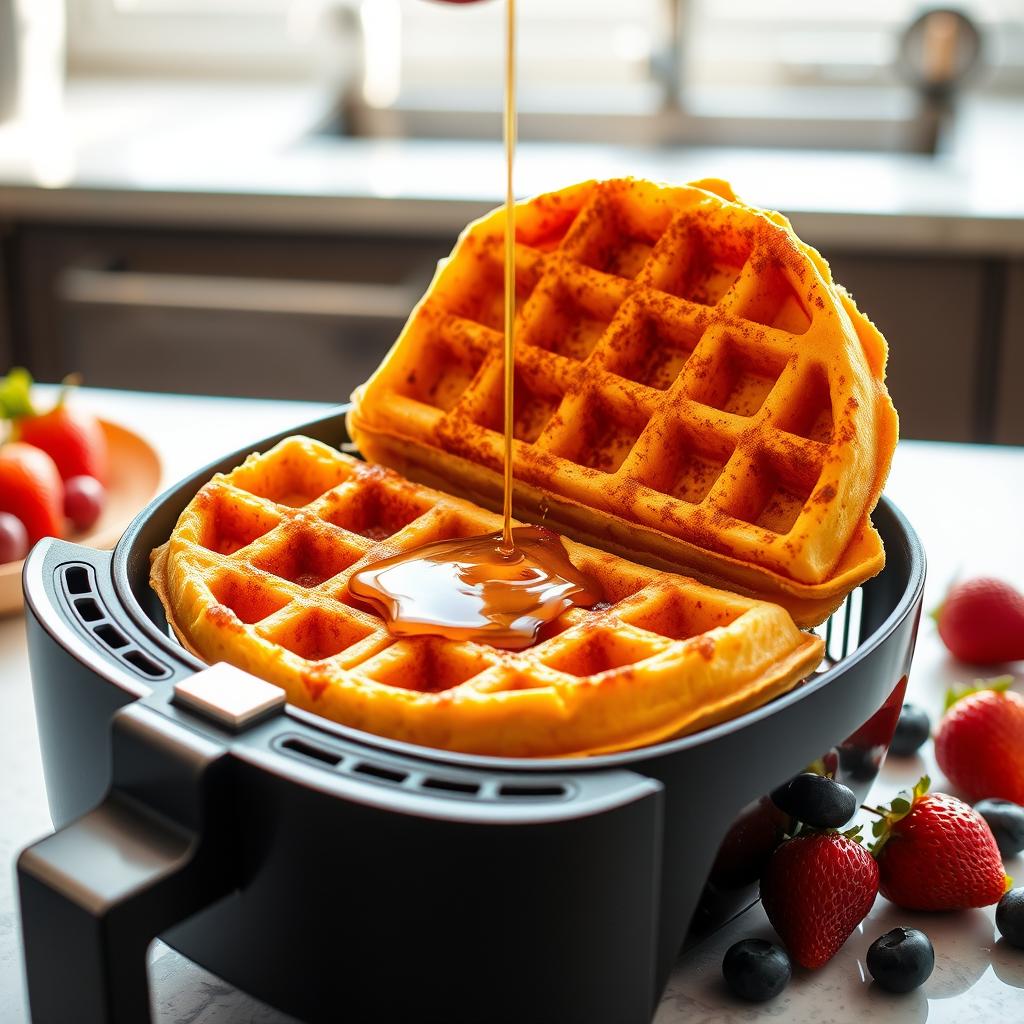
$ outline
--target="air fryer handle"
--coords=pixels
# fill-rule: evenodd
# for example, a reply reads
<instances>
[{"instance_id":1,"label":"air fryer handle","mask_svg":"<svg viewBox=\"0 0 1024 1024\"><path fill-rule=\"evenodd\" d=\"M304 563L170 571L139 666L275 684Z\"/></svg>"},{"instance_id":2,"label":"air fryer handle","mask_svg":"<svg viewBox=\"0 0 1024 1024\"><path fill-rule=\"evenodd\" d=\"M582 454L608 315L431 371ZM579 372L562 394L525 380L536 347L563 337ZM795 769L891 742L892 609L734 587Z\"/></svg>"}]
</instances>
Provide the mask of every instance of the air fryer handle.
<instances>
[{"instance_id":1,"label":"air fryer handle","mask_svg":"<svg viewBox=\"0 0 1024 1024\"><path fill-rule=\"evenodd\" d=\"M235 889L238 859L230 845L233 832L228 794L230 760L224 748L163 717L139 702L118 711L113 722L113 780L109 792L95 809L20 854L18 869L23 935L31 1015L35 1024L139 1024L150 1020L146 954L151 939Z\"/></svg>"}]
</instances>

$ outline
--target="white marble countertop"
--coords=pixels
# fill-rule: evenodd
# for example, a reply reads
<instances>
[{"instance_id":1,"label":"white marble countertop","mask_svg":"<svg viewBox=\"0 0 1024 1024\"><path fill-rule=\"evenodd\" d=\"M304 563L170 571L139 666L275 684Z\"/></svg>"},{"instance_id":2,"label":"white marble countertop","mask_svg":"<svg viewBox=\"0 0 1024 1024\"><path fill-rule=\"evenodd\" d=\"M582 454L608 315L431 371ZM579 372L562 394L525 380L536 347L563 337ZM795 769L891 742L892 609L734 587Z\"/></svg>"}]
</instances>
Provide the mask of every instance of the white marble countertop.
<instances>
[{"instance_id":1,"label":"white marble countertop","mask_svg":"<svg viewBox=\"0 0 1024 1024\"><path fill-rule=\"evenodd\" d=\"M879 898L871 914L834 959L817 973L799 970L787 990L771 1003L752 1007L730 998L720 981L722 953L740 937L773 935L758 905L680 959L655 1018L656 1024L680 1024L697 1021L729 1024L759 1020L851 1024L870 1017L873 1022L984 1024L1016 1021L1024 1018L1024 953L996 940L992 908L952 914L907 913ZM925 608L934 608L954 575L998 574L1024 588L1024 532L1020 528L1020 510L1024 505L1024 449L904 441L898 448L887 491L919 531L930 559ZM20 848L49 830L21 618L0 619L0 836L0 858L9 866L0 875L0 1024L26 1021L12 864ZM245 443L310 418L327 407L316 404L146 395L85 389L83 396L109 419L120 421L151 439L164 459L166 483ZM165 1024L288 1024L290 1019L246 997L157 942L152 955L151 975L158 1022ZM873 986L864 966L867 947L875 937L899 923L925 929L936 948L936 971L922 989L905 996L892 996ZM947 657L929 618L923 618L908 696L936 717L948 684L977 674ZM937 789L946 788L927 747L923 758L889 759L869 800L884 800L928 770ZM1024 857L1007 862L1007 872L1024 882ZM1017 687L1024 690L1024 665L1017 664Z\"/></svg>"},{"instance_id":2,"label":"white marble countertop","mask_svg":"<svg viewBox=\"0 0 1024 1024\"><path fill-rule=\"evenodd\" d=\"M339 138L309 134L324 109L324 95L312 85L79 79L70 83L63 106L43 106L0 128L0 218L154 224L240 226L253 229L453 235L471 218L498 204L503 178L501 143ZM948 148L938 157L890 153L705 147L522 143L517 160L517 190L527 196L588 178L630 175L677 182L717 176L731 179L738 192L753 203L790 213L800 235L831 247L1024 254L1024 195L1018 173L1024 158L1024 104L1013 97L962 102Z\"/></svg>"}]
</instances>

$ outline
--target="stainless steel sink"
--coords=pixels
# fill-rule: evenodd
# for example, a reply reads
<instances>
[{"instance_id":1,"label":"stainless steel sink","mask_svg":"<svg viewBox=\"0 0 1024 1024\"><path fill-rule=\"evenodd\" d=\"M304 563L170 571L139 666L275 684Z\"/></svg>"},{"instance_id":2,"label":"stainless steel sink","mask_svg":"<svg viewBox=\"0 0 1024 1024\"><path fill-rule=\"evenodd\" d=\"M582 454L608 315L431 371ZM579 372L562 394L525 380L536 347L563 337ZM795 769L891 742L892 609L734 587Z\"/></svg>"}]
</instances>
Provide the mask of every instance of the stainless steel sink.
<instances>
[{"instance_id":1,"label":"stainless steel sink","mask_svg":"<svg viewBox=\"0 0 1024 1024\"><path fill-rule=\"evenodd\" d=\"M591 97L589 103L570 110L545 109L539 102L520 101L519 136L522 140L661 146L730 146L901 152L934 154L951 114L943 103L918 96L910 89L782 91L758 97L747 94L688 95L686 106L664 102L663 94L653 85L605 107ZM355 87L313 131L317 135L397 138L497 139L501 134L500 96L477 94L472 105L452 106L450 96L403 94L386 107L369 104Z\"/></svg>"}]
</instances>

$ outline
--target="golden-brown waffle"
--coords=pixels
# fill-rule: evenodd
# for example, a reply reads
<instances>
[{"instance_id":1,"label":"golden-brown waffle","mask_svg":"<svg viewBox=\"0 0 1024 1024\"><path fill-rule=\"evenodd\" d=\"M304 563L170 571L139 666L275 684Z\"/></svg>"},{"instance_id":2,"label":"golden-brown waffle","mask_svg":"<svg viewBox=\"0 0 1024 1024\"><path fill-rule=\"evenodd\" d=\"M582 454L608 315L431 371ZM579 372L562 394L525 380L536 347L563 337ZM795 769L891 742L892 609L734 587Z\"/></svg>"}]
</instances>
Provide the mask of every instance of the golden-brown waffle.
<instances>
[{"instance_id":1,"label":"golden-brown waffle","mask_svg":"<svg viewBox=\"0 0 1024 1024\"><path fill-rule=\"evenodd\" d=\"M869 518L884 483L897 435L897 420L883 383L886 342L831 279L822 257L798 240L784 217L745 206L719 181L672 189L634 180L589 182L518 205L517 214L517 289L514 471L516 515L653 566L692 573L711 583L782 603L802 626L822 621L853 587L881 569L885 556ZM367 459L391 466L411 478L498 509L502 499L502 253L503 209L468 227L378 371L355 395L349 430Z\"/></svg>"},{"instance_id":2,"label":"golden-brown waffle","mask_svg":"<svg viewBox=\"0 0 1024 1024\"><path fill-rule=\"evenodd\" d=\"M152 582L182 643L207 662L226 661L283 687L291 703L344 724L405 741L454 750L505 756L570 755L636 746L728 719L790 688L814 669L824 649L819 637L799 631L783 608L724 592L567 541L570 560L600 585L604 600L594 609L573 608L545 627L534 647L513 654L482 644L425 637L395 639L375 612L353 600L347 586L352 573L372 561L437 540L498 532L500 517L304 438L291 438L204 486L182 514L168 542L154 553Z\"/></svg>"}]
</instances>

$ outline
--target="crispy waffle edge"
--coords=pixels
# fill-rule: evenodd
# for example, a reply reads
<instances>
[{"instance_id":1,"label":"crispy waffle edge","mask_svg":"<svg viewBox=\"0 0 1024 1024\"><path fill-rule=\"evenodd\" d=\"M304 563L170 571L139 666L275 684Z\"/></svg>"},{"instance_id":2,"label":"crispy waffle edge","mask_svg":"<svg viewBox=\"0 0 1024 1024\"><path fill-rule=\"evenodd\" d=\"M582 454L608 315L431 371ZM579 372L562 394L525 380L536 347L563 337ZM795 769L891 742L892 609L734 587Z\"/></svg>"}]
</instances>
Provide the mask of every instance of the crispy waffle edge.
<instances>
[{"instance_id":1,"label":"crispy waffle edge","mask_svg":"<svg viewBox=\"0 0 1024 1024\"><path fill-rule=\"evenodd\" d=\"M294 618L293 601L302 615L313 592L333 593L326 605L329 614L366 616L340 601L344 594L328 580L307 591L252 566L249 558L268 565L274 534L287 520L313 527L311 506L324 512L323 495L297 510L258 496L252 505L278 523L246 545L222 556L197 543L208 517L217 515L217 494L227 486L230 497L234 473L211 480L185 509L168 543L153 551L151 581L166 610L170 624L187 649L206 661L226 660L286 688L290 703L357 728L409 742L472 753L511 756L578 756L637 746L688 732L731 718L788 690L813 670L824 652L821 638L798 631L781 608L707 588L697 582L647 569L570 541L566 544L574 561L604 566L609 576L648 580L638 591L615 602L610 611L568 613L570 626L537 646L526 660L488 648L481 653L499 676L510 663L539 673L533 685L486 693L470 686L479 675L440 691L409 689L360 675L365 666L390 660L422 665L416 652L433 651L432 657L475 658L486 645L451 644L432 638L386 641L356 665L340 669L329 657L309 662L267 640ZM693 595L714 601L729 621L679 641L617 617ZM251 457L235 473L285 453L298 459L305 451L336 462L349 474L335 489L358 492L359 486L400 486L397 474L364 465L308 439L289 439L262 456ZM221 576L250 573L259 586L290 595L288 601L255 623L244 623L210 589ZM639 659L582 677L547 667L546 662L602 643L639 645L650 652ZM495 528L496 517L457 499L401 482L433 509L401 528L418 539L414 525L434 514L461 516L485 533ZM365 559L394 548L397 534L365 546ZM704 687L703 699L693 701L687 687ZM361 562L359 558L335 578L342 579ZM725 658L736 669L721 676Z\"/></svg>"}]
</instances>

